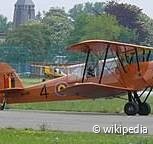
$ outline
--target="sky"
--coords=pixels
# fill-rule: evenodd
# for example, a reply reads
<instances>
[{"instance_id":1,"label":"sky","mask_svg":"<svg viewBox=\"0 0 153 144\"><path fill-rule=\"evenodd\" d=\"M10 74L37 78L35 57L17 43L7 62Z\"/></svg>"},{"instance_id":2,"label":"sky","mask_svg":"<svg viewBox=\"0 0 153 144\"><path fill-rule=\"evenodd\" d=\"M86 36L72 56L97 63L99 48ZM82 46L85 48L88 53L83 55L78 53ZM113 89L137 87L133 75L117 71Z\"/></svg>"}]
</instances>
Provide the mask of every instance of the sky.
<instances>
[{"instance_id":1,"label":"sky","mask_svg":"<svg viewBox=\"0 0 153 144\"><path fill-rule=\"evenodd\" d=\"M36 10L36 14L39 11L45 11L49 10L50 7L64 7L67 12L71 7L72 9L75 4L76 4L88 2L106 2L109 0L33 0L34 4L35 2ZM153 0L118 0L118 1L126 3L133 4L141 8L143 11L145 13L152 18L153 18ZM8 20L12 21L13 17L14 9L14 4L15 4L17 0L0 0L0 13L8 18Z\"/></svg>"}]
</instances>

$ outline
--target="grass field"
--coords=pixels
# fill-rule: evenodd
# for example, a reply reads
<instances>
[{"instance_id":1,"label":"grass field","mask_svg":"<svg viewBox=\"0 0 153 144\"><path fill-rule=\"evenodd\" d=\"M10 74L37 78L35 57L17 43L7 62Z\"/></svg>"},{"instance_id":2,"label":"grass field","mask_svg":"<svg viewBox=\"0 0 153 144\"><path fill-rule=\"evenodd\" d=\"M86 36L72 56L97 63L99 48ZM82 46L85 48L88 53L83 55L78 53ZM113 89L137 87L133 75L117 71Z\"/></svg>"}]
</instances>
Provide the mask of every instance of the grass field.
<instances>
[{"instance_id":1,"label":"grass field","mask_svg":"<svg viewBox=\"0 0 153 144\"><path fill-rule=\"evenodd\" d=\"M49 102L42 103L38 103L24 104L19 104L11 105L7 106L10 108L17 109L22 109L37 110L41 110L58 111L70 111L87 112L95 112L112 113L123 113L123 108L126 101L119 99L99 99L93 100L89 99L91 100L87 100L67 101ZM24 84L27 85L35 84L41 81L41 79L23 79ZM150 97L149 102L152 106L153 104L153 97Z\"/></svg>"},{"instance_id":2,"label":"grass field","mask_svg":"<svg viewBox=\"0 0 153 144\"><path fill-rule=\"evenodd\" d=\"M69 101L51 102L39 103L23 104L19 104L9 105L9 108L17 109L21 109L38 110L42 110L59 111L70 111L87 112L101 112L118 113L122 113L124 102L125 101L115 99L111 100L99 99L98 101L98 99L94 101L93 100L89 100L75 101Z\"/></svg>"},{"instance_id":3,"label":"grass field","mask_svg":"<svg viewBox=\"0 0 153 144\"><path fill-rule=\"evenodd\" d=\"M124 136L120 135L109 135L89 133L73 132L61 132L43 131L25 130L5 129L1 129L0 132L0 144L152 144L153 142L153 137L151 136L146 136L148 137L137 135L128 135Z\"/></svg>"},{"instance_id":4,"label":"grass field","mask_svg":"<svg viewBox=\"0 0 153 144\"><path fill-rule=\"evenodd\" d=\"M40 82L42 82L42 78L21 78L21 79L23 82L24 86L27 86L39 83Z\"/></svg>"}]
</instances>

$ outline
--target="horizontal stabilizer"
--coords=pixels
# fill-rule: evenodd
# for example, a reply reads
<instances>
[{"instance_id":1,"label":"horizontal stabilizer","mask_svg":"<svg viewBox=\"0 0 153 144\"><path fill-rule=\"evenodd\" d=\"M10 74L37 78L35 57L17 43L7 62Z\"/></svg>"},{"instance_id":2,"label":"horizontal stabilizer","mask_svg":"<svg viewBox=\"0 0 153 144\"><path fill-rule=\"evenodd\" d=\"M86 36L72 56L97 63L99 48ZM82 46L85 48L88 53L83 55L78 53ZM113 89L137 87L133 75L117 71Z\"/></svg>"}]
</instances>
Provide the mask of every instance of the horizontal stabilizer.
<instances>
[{"instance_id":1,"label":"horizontal stabilizer","mask_svg":"<svg viewBox=\"0 0 153 144\"><path fill-rule=\"evenodd\" d=\"M82 84L77 84L70 87L65 88L65 89L60 92L62 95L69 96L82 96L92 98L111 97L116 96L123 93L127 93L128 91L132 91L134 90L130 89L118 87L106 85L94 83L80 83Z\"/></svg>"},{"instance_id":2,"label":"horizontal stabilizer","mask_svg":"<svg viewBox=\"0 0 153 144\"><path fill-rule=\"evenodd\" d=\"M7 93L5 92L10 93L14 93L12 92L16 93L14 92L20 92L24 90L25 89L21 88L15 87L17 88L10 88L0 89L0 93Z\"/></svg>"}]
</instances>

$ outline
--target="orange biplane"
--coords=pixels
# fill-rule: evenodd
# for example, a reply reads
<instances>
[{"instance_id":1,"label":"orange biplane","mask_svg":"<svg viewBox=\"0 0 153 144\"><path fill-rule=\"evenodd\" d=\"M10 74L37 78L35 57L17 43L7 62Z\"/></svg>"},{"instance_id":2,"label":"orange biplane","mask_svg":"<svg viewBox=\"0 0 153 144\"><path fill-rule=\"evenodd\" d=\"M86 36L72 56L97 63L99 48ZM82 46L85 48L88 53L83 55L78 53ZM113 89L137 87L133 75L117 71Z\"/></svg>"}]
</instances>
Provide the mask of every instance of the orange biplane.
<instances>
[{"instance_id":1,"label":"orange biplane","mask_svg":"<svg viewBox=\"0 0 153 144\"><path fill-rule=\"evenodd\" d=\"M1 68L0 73L0 101L2 104L1 108L3 109L6 103L23 103L32 102L49 101L68 100L85 99L108 98L120 98L119 95L128 94L128 102L124 105L124 110L127 115L136 115L137 113L141 115L148 115L151 111L150 105L146 102L151 93L153 84L153 57L152 53L153 49L149 47L116 42L103 40L89 40L70 46L67 50L74 52L80 52L85 54L86 58L85 63L81 65L80 72L82 76L71 73L72 74L68 75L31 86L24 88L22 83L13 69L9 65L2 63L0 65Z\"/></svg>"}]
</instances>

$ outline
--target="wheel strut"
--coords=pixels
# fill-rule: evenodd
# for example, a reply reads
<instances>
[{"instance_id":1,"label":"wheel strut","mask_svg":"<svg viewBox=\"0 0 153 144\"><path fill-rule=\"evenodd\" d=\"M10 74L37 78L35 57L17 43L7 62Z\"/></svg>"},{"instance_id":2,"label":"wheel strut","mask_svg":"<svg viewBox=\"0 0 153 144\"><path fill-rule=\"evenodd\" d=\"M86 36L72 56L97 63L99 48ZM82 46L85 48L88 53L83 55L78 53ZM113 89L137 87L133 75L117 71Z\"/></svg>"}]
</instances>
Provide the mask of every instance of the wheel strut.
<instances>
[{"instance_id":1,"label":"wheel strut","mask_svg":"<svg viewBox=\"0 0 153 144\"><path fill-rule=\"evenodd\" d=\"M1 106L0 104L0 110L4 110L5 108L6 102L5 97Z\"/></svg>"}]
</instances>

